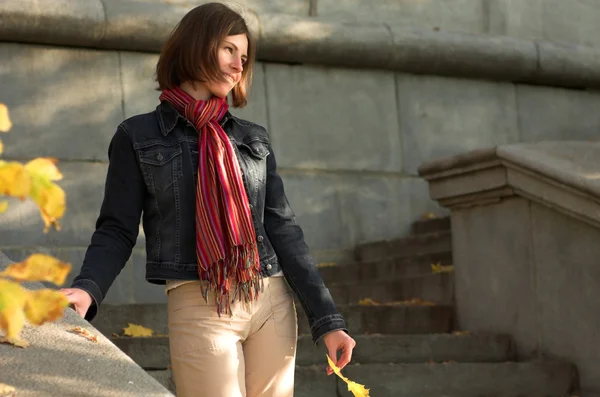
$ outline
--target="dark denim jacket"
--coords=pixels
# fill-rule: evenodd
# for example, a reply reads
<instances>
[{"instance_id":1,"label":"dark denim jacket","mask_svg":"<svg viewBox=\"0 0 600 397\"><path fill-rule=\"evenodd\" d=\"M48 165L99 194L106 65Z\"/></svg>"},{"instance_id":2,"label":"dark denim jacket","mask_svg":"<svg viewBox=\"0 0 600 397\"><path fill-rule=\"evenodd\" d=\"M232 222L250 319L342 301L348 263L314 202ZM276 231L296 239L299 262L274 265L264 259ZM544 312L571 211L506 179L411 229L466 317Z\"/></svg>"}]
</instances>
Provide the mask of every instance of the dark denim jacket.
<instances>
[{"instance_id":1,"label":"dark denim jacket","mask_svg":"<svg viewBox=\"0 0 600 397\"><path fill-rule=\"evenodd\" d=\"M147 254L146 278L150 283L163 284L169 279L198 279L195 245L195 191L198 162L198 134L195 128L168 103L162 102L154 112L133 117L123 122L118 128L109 146L109 164L102 207L80 274L75 278L72 287L84 289L92 295L94 302L86 317L89 321L94 317L109 288L128 260L136 241L142 212ZM263 127L237 118L227 113L221 123L236 151L251 209L258 245L263 276L268 277L282 270L286 279L297 296L307 314L315 342L328 331L346 328L345 322L337 310L329 291L325 286L305 243L303 233L287 200L267 132Z\"/></svg>"}]
</instances>

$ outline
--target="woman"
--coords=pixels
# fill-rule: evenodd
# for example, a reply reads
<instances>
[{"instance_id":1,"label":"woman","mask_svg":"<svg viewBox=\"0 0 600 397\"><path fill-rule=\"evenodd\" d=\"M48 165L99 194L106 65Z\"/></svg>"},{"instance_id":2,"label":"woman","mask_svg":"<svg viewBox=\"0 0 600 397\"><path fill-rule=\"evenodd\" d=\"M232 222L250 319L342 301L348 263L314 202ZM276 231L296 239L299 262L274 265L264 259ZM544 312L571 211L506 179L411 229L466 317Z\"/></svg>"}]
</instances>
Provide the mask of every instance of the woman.
<instances>
[{"instance_id":1,"label":"woman","mask_svg":"<svg viewBox=\"0 0 600 397\"><path fill-rule=\"evenodd\" d=\"M295 292L308 317L314 342L324 341L331 358L341 368L350 361L355 342L347 333L346 326L318 272L285 194L268 135L263 127L237 118L228 112L227 97L230 93L233 107L244 107L251 80L256 46L242 17L221 3L210 3L195 8L184 17L164 45L156 69L161 102L155 111L130 118L119 126L109 146L109 163L104 198L97 224L80 273L70 288L62 290L78 313L89 320L93 319L110 286L129 258L137 237L140 218L143 213L147 260L146 278L151 283L166 284L171 360L178 396L292 396L297 333L296 315L291 289Z\"/></svg>"}]
</instances>

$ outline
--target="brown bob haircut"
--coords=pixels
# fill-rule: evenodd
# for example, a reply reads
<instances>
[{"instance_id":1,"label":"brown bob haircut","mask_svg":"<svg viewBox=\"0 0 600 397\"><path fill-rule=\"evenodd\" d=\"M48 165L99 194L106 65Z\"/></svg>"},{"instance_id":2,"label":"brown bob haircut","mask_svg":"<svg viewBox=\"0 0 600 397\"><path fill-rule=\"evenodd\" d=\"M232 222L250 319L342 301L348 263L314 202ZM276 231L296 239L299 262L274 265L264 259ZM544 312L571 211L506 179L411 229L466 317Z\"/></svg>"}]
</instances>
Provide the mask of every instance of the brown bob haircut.
<instances>
[{"instance_id":1,"label":"brown bob haircut","mask_svg":"<svg viewBox=\"0 0 600 397\"><path fill-rule=\"evenodd\" d=\"M253 67L255 55L255 41L244 19L241 15L222 3L209 3L198 6L187 13L175 28L163 46L156 68L156 80L159 85L159 90L175 88L185 81L196 82L219 81L225 79L219 67L218 53L221 42L228 36L232 35L245 34L248 38L248 57L243 69L241 79L231 92L233 107L244 107L247 103L247 93L251 84Z\"/></svg>"}]
</instances>

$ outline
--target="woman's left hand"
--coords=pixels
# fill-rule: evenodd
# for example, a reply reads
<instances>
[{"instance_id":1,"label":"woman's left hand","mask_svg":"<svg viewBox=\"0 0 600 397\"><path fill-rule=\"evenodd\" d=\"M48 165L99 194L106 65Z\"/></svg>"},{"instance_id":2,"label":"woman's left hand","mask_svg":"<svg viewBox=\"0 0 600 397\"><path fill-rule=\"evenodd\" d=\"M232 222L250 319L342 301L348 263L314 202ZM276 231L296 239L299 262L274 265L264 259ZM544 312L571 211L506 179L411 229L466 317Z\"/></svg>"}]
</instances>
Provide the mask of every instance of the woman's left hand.
<instances>
[{"instance_id":1,"label":"woman's left hand","mask_svg":"<svg viewBox=\"0 0 600 397\"><path fill-rule=\"evenodd\" d=\"M336 366L341 369L345 367L351 360L353 350L356 345L356 341L345 332L341 330L337 330L328 333L323 336L323 339L328 351L329 356ZM328 365L327 370L327 374L329 375L333 374L333 370ZM337 357L337 352L341 349L341 355L338 361Z\"/></svg>"}]
</instances>

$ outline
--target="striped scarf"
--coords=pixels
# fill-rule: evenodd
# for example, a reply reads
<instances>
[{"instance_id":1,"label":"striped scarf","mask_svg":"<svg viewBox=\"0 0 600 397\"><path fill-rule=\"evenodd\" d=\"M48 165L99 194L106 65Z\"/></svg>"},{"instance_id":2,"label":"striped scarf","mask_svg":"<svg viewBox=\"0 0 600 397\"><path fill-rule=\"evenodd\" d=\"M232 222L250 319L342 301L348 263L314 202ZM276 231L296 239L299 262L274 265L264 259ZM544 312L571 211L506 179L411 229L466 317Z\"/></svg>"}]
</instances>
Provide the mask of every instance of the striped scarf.
<instances>
[{"instance_id":1,"label":"striped scarf","mask_svg":"<svg viewBox=\"0 0 600 397\"><path fill-rule=\"evenodd\" d=\"M233 147L219 122L228 110L226 99L213 97L206 101L196 100L180 88L163 90L159 99L170 103L188 120L195 126L199 134L198 147L199 154L196 196L196 249L199 275L201 280L208 280L208 285L203 287L203 295L207 299L208 289L214 289L218 314L227 313L231 314L231 304L236 298L248 302L256 298L260 289L260 266L255 231L253 226L249 203L243 184L242 175ZM235 288L232 298L232 287Z\"/></svg>"}]
</instances>

